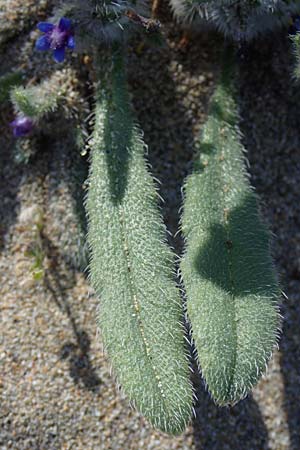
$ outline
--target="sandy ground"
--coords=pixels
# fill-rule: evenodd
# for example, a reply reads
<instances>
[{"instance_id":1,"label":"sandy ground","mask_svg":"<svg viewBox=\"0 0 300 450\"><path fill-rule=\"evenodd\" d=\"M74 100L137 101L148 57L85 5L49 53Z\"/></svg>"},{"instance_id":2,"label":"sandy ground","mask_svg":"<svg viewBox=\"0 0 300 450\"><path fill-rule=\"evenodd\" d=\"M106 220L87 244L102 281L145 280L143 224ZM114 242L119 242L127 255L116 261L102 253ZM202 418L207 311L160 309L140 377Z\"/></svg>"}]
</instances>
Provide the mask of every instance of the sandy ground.
<instances>
[{"instance_id":1,"label":"sandy ground","mask_svg":"<svg viewBox=\"0 0 300 450\"><path fill-rule=\"evenodd\" d=\"M218 409L205 391L200 377L196 374L194 380L198 392L197 417L182 436L174 438L152 430L144 419L131 409L117 389L95 325L97 300L79 266L83 262L82 238L84 227L79 207L83 193L82 187L87 167L86 156L81 156L67 130L75 124L71 121L61 121L59 113L50 118L41 135L30 141L32 156L27 164L17 164L15 156L20 154L7 126L13 115L11 107L7 104L1 106L0 215L0 269L1 291L0 316L0 449L84 449L169 450L173 449L214 450L298 450L300 446L300 218L299 186L300 182L300 118L299 111L300 89L290 79L291 61L287 36L283 33L270 36L264 43L258 42L242 48L240 60L240 92L241 126L250 164L251 180L261 198L262 212L274 234L273 253L283 289L289 299L282 299L283 329L280 350L276 351L266 376L247 399L232 408ZM174 27L166 24L166 42L160 49L137 41L130 53L128 73L133 102L149 148L149 158L155 176L162 181L161 194L164 199L163 212L168 227L173 234L177 230L183 178L190 172L195 138L204 120L218 70L218 48L222 41L211 33L193 37L185 49L179 49L180 34ZM36 33L25 27L33 21L24 21L24 10L21 24L14 16L14 25L20 28L2 50L2 73L22 66L28 79L36 82L50 73L53 66L50 56L31 54ZM83 93L88 97L89 58L84 59L87 67L82 68L82 57L69 57L66 66L75 66ZM35 281L32 275L34 252L42 255L42 278ZM179 236L171 241L179 253L183 245ZM41 19L46 2L41 2Z\"/></svg>"}]
</instances>

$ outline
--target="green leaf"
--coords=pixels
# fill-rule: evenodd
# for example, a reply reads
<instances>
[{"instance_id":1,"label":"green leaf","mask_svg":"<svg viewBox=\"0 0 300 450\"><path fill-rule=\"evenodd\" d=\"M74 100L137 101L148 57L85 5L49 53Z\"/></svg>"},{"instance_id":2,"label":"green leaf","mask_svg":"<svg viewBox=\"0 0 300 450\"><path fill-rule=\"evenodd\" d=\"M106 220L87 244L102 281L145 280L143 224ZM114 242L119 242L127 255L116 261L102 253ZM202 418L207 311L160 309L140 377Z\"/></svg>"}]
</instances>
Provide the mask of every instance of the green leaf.
<instances>
[{"instance_id":1,"label":"green leaf","mask_svg":"<svg viewBox=\"0 0 300 450\"><path fill-rule=\"evenodd\" d=\"M184 343L183 311L180 296L173 277L173 255L166 243L165 228L157 206L158 197L153 180L148 171L142 134L135 124L130 105L121 53L113 53L112 67L99 87L96 108L95 130L91 144L92 154L87 205L89 224L88 238L92 254L90 268L91 281L100 298L99 317L99 326L102 332L103 340L119 382L133 404L155 427L172 434L180 433L189 421L192 407L192 393L189 377L188 359Z\"/></svg>"},{"instance_id":2,"label":"green leaf","mask_svg":"<svg viewBox=\"0 0 300 450\"><path fill-rule=\"evenodd\" d=\"M214 399L220 405L234 404L246 395L264 371L276 342L279 319L277 300L279 295L279 290L269 250L270 235L258 212L257 197L252 189L245 169L244 152L238 127L238 115L233 86L233 73L230 67L223 74L214 94L208 118L198 142L199 153L196 160L194 171L187 179L185 189L184 213L182 219L182 229L186 242L186 251L181 263L181 268L187 295L187 310L203 376Z\"/></svg>"},{"instance_id":3,"label":"green leaf","mask_svg":"<svg viewBox=\"0 0 300 450\"><path fill-rule=\"evenodd\" d=\"M17 86L11 91L11 100L15 108L16 112L34 119L38 120L47 114L55 111L61 103L66 102L66 99L72 89L72 85L70 81L73 73L69 70L58 70L53 72L50 77L44 80L40 84L25 87Z\"/></svg>"}]
</instances>

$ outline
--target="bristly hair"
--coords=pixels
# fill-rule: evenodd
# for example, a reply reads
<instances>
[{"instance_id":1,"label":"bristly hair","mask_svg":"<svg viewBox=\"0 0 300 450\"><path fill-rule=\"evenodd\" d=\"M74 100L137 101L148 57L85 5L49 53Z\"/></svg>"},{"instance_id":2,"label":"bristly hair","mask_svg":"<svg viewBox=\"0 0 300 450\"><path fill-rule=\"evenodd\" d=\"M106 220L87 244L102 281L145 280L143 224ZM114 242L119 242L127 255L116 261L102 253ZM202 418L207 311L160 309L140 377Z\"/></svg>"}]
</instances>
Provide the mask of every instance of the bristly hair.
<instances>
[{"instance_id":1,"label":"bristly hair","mask_svg":"<svg viewBox=\"0 0 300 450\"><path fill-rule=\"evenodd\" d=\"M83 50L93 45L108 45L117 41L122 41L127 39L130 34L136 30L137 26L125 13L132 12L139 14L147 14L148 9L144 0L133 1L131 0L78 0L72 1L68 0L62 4L56 14L57 18L62 16L70 18L74 24L77 39L76 44L77 50Z\"/></svg>"},{"instance_id":2,"label":"bristly hair","mask_svg":"<svg viewBox=\"0 0 300 450\"><path fill-rule=\"evenodd\" d=\"M300 12L300 5L298 1L278 0L260 0L256 2L245 2L241 0L207 1L199 0L170 0L174 14L178 20L185 26L194 29L198 29L202 26L208 25L212 25L226 36L238 40L250 40L256 36L288 24L292 13Z\"/></svg>"},{"instance_id":3,"label":"bristly hair","mask_svg":"<svg viewBox=\"0 0 300 450\"><path fill-rule=\"evenodd\" d=\"M292 76L294 80L299 82L300 76L300 34L298 31L295 35L291 35L290 37L292 44L292 50L294 61Z\"/></svg>"}]
</instances>

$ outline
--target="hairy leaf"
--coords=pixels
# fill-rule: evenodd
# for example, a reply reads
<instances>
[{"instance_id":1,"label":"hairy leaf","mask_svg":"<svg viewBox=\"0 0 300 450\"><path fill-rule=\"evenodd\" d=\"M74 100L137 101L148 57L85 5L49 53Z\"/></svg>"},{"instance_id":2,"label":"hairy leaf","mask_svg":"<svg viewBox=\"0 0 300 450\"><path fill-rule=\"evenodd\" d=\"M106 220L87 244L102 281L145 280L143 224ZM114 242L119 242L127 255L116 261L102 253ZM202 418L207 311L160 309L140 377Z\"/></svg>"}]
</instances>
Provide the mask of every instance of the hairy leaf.
<instances>
[{"instance_id":1,"label":"hairy leaf","mask_svg":"<svg viewBox=\"0 0 300 450\"><path fill-rule=\"evenodd\" d=\"M228 70L223 76L213 97L209 116L198 144L199 150L194 172L187 180L185 187L185 198L182 228L186 243L186 251L181 263L181 268L187 295L187 310L202 372L209 389L216 402L221 405L234 404L246 395L264 371L276 340L279 319L277 301L279 290L269 251L269 234L259 215L256 196L249 183L245 167L242 144L238 127L238 116L232 83L233 74Z\"/></svg>"},{"instance_id":2,"label":"hairy leaf","mask_svg":"<svg viewBox=\"0 0 300 450\"><path fill-rule=\"evenodd\" d=\"M56 110L60 103L66 102L67 94L69 95L73 87L70 81L73 78L71 69L56 70L50 77L46 79L40 84L26 87L18 86L14 87L11 91L11 100L14 105L16 112L37 120L47 114Z\"/></svg>"},{"instance_id":3,"label":"hairy leaf","mask_svg":"<svg viewBox=\"0 0 300 450\"><path fill-rule=\"evenodd\" d=\"M157 427L164 431L175 434L183 430L189 420L192 404L192 394L189 378L188 362L184 345L183 315L180 295L173 278L173 256L165 241L165 228L157 206L157 193L144 156L145 148L139 128L135 125L130 106L121 54L114 53L112 72L107 74L106 83L101 82L96 105L95 131L92 142L92 155L87 204L89 223L88 238L92 255L90 267L91 280L100 298L99 323L106 349L110 357L115 373L125 392L136 407Z\"/></svg>"},{"instance_id":4,"label":"hairy leaf","mask_svg":"<svg viewBox=\"0 0 300 450\"><path fill-rule=\"evenodd\" d=\"M250 40L259 35L267 33L274 29L289 25L291 14L295 14L300 12L300 6L298 1L292 0L258 0L254 1L234 0L171 0L171 6L176 17L181 22L183 22L185 27L189 27L193 29L199 29L208 25L216 28L226 36L239 40Z\"/></svg>"}]
</instances>

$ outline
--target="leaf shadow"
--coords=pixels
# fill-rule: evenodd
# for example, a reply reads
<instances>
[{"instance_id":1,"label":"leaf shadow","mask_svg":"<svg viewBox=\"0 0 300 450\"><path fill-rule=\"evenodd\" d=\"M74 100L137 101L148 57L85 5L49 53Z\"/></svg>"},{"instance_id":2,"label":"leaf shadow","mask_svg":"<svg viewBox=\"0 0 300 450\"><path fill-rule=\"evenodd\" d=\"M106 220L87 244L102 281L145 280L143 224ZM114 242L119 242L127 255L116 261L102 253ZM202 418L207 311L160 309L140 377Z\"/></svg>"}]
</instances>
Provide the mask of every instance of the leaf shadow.
<instances>
[{"instance_id":1,"label":"leaf shadow","mask_svg":"<svg viewBox=\"0 0 300 450\"><path fill-rule=\"evenodd\" d=\"M124 112L114 104L109 106L104 122L104 139L106 162L108 173L111 198L113 203L117 206L122 202L126 189L128 181L129 165L131 156L130 153L133 137L132 128L130 118L127 124L127 116L124 121Z\"/></svg>"},{"instance_id":2,"label":"leaf shadow","mask_svg":"<svg viewBox=\"0 0 300 450\"><path fill-rule=\"evenodd\" d=\"M205 388L201 379L201 376L197 368L194 368L193 383L197 397L195 407L196 417L193 421L194 438L195 450L206 450L210 449L219 450L268 450L268 432L261 415L258 405L251 395L234 406L221 408L215 405Z\"/></svg>"},{"instance_id":3,"label":"leaf shadow","mask_svg":"<svg viewBox=\"0 0 300 450\"><path fill-rule=\"evenodd\" d=\"M91 341L87 332L78 326L66 293L75 283L75 273L69 270L68 275L64 280L62 276L62 268L59 263L59 255L56 248L45 234L41 233L43 249L45 254L50 261L50 268L45 271L43 282L45 287L50 293L52 299L60 310L68 317L71 328L73 332L74 341L69 341L62 344L59 354L59 359L68 361L70 375L76 385L82 386L86 389L94 393L98 393L101 382L92 364L89 356Z\"/></svg>"},{"instance_id":4,"label":"leaf shadow","mask_svg":"<svg viewBox=\"0 0 300 450\"><path fill-rule=\"evenodd\" d=\"M240 297L244 297L248 295L270 296L270 286L274 285L275 278L271 269L272 263L269 253L269 243L268 234L258 214L256 196L252 193L247 193L240 204L232 210L225 209L226 220L221 223L213 223L205 234L207 237L197 251L194 261L194 268L200 276L221 288L225 292L231 292Z\"/></svg>"}]
</instances>

